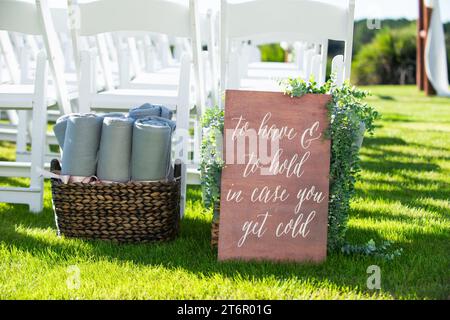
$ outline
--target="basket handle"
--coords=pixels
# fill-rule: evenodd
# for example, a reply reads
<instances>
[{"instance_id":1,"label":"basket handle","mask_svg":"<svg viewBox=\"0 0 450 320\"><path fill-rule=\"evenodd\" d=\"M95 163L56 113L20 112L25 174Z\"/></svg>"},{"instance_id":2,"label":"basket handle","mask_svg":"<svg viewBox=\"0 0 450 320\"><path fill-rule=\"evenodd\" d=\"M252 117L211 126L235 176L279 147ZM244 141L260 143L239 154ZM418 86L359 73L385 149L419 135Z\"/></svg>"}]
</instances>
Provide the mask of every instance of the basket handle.
<instances>
[{"instance_id":1,"label":"basket handle","mask_svg":"<svg viewBox=\"0 0 450 320\"><path fill-rule=\"evenodd\" d=\"M176 159L174 165L174 179L180 179L182 170L182 161L180 159Z\"/></svg>"},{"instance_id":2,"label":"basket handle","mask_svg":"<svg viewBox=\"0 0 450 320\"><path fill-rule=\"evenodd\" d=\"M61 167L60 163L58 159L52 159L50 165L50 171L54 173L56 171L61 171Z\"/></svg>"}]
</instances>

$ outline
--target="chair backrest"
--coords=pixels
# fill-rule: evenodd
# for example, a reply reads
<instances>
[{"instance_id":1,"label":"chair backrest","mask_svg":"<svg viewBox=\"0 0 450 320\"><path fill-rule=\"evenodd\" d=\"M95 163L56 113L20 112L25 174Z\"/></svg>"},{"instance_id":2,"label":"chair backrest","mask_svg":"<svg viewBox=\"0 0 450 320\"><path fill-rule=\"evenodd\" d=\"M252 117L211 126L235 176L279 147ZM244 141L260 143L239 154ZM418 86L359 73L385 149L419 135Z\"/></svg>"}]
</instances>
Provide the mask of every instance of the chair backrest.
<instances>
[{"instance_id":1,"label":"chair backrest","mask_svg":"<svg viewBox=\"0 0 450 320\"><path fill-rule=\"evenodd\" d=\"M35 3L28 1L2 0L0 3L0 30L3 30L11 32L16 32L34 35L42 35L44 31L41 22L40 22L38 10Z\"/></svg>"},{"instance_id":2,"label":"chair backrest","mask_svg":"<svg viewBox=\"0 0 450 320\"><path fill-rule=\"evenodd\" d=\"M0 30L11 32L17 32L30 35L39 35L43 36L48 59L50 63L51 70L57 93L58 102L61 112L70 114L71 110L67 90L63 75L62 66L63 57L57 36L53 24L51 17L51 13L46 0L27 1L23 0L2 0L0 3Z\"/></svg>"},{"instance_id":3,"label":"chair backrest","mask_svg":"<svg viewBox=\"0 0 450 320\"><path fill-rule=\"evenodd\" d=\"M71 18L71 25L76 55L79 60L79 53L81 50L80 37L85 36L95 36L102 33L119 32L123 33L127 31L134 32L140 32L144 31L164 34L170 36L190 38L196 37L192 29L190 7L182 4L168 1L158 0L100 0L89 2L80 2L77 0L68 0L69 7ZM120 13L120 18L115 15L114 13ZM195 1L191 1L193 6Z\"/></svg>"},{"instance_id":4,"label":"chair backrest","mask_svg":"<svg viewBox=\"0 0 450 320\"><path fill-rule=\"evenodd\" d=\"M226 85L226 72L231 45L234 41L266 39L270 38L289 42L302 41L319 42L331 40L345 41L344 64L344 78L349 80L350 74L353 37L354 9L354 0L348 0L348 5L344 7L317 1L305 0L257 0L235 3L230 3L226 0L221 0L221 86L223 91Z\"/></svg>"},{"instance_id":5,"label":"chair backrest","mask_svg":"<svg viewBox=\"0 0 450 320\"><path fill-rule=\"evenodd\" d=\"M200 36L199 14L197 8L197 0L189 0L189 5L176 2L160 0L100 0L82 3L75 0L68 0L69 10L71 16L73 44L75 52L75 57L78 61L80 57L80 37L85 36L94 36L102 33L117 32L147 32L158 33L174 37L187 38L191 40L193 53L192 57L195 68L196 83L203 83L202 74L202 68L200 56L201 49ZM203 98L198 98L197 101L203 109Z\"/></svg>"},{"instance_id":6,"label":"chair backrest","mask_svg":"<svg viewBox=\"0 0 450 320\"><path fill-rule=\"evenodd\" d=\"M99 0L91 2L78 3L79 12L79 16L83 23L79 25L79 31L81 36L95 35L99 33L121 31L146 31L166 34L170 36L181 37L191 37L191 30L190 7L180 3L163 0ZM69 4L77 4L77 0L69 0Z\"/></svg>"}]
</instances>

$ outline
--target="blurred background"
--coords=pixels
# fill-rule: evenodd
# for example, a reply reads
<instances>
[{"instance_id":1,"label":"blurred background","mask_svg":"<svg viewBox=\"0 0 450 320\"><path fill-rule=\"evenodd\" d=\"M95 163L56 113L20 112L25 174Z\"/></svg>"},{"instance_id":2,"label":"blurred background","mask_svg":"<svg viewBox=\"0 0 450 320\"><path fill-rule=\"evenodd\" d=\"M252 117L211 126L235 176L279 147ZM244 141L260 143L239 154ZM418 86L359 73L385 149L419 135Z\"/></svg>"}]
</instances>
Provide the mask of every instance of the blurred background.
<instances>
[{"instance_id":1,"label":"blurred background","mask_svg":"<svg viewBox=\"0 0 450 320\"><path fill-rule=\"evenodd\" d=\"M418 9L418 0L356 0L355 11L354 48L352 71L352 82L357 85L396 84L415 84L416 70L416 45ZM269 44L260 46L261 56L262 61L282 62L291 59L290 49L282 44ZM446 39L448 70L450 75L450 0L439 0ZM328 57L332 57L343 52L343 47L341 43L330 41ZM213 0L200 0L201 8L206 11L206 8L217 8L219 1ZM319 0L323 2L346 5L346 0ZM242 2L242 0L236 0L230 2ZM328 63L329 69L332 63Z\"/></svg>"}]
</instances>

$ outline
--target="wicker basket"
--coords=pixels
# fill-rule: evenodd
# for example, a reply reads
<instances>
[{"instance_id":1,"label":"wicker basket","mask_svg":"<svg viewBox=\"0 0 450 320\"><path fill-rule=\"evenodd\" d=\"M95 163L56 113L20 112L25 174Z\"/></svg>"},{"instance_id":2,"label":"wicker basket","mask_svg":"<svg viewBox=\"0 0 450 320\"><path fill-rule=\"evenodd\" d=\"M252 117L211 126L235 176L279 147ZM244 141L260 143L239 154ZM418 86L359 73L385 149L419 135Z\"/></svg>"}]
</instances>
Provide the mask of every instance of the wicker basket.
<instances>
[{"instance_id":1,"label":"wicker basket","mask_svg":"<svg viewBox=\"0 0 450 320\"><path fill-rule=\"evenodd\" d=\"M211 248L213 249L217 249L218 247L219 235L219 231L220 211L220 200L215 204L214 209L214 216L212 221L211 230Z\"/></svg>"},{"instance_id":2,"label":"wicker basket","mask_svg":"<svg viewBox=\"0 0 450 320\"><path fill-rule=\"evenodd\" d=\"M51 179L53 205L56 223L59 235L76 238L106 240L121 243L132 243L155 242L172 240L177 236L179 228L180 174L180 165L175 165L175 180L170 182L151 182L139 183L135 182L123 183L99 184L72 183L64 184L58 179ZM58 160L53 160L51 164L51 170L56 173L61 169Z\"/></svg>"}]
</instances>

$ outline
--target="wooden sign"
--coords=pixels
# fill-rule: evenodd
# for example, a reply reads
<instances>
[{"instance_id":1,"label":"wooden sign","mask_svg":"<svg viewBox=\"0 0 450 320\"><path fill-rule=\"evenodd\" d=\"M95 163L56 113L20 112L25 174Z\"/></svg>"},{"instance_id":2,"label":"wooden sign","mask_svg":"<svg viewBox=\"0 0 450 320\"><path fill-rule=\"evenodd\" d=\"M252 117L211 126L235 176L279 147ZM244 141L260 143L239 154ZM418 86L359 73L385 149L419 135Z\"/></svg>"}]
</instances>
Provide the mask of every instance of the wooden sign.
<instances>
[{"instance_id":1,"label":"wooden sign","mask_svg":"<svg viewBox=\"0 0 450 320\"><path fill-rule=\"evenodd\" d=\"M300 98L292 98L281 93L227 90L226 95L224 133L224 153L225 167L222 172L218 256L219 260L235 259L240 260L310 261L319 262L326 258L327 238L330 150L330 142L325 133L329 125L327 105L330 100L330 95L306 95Z\"/></svg>"}]
</instances>

